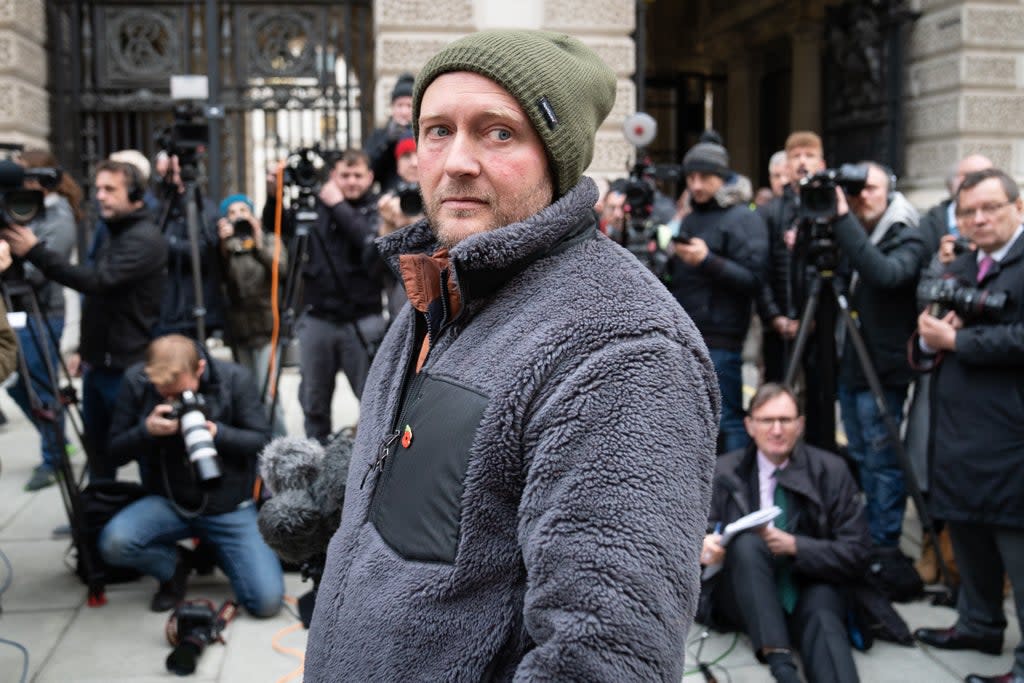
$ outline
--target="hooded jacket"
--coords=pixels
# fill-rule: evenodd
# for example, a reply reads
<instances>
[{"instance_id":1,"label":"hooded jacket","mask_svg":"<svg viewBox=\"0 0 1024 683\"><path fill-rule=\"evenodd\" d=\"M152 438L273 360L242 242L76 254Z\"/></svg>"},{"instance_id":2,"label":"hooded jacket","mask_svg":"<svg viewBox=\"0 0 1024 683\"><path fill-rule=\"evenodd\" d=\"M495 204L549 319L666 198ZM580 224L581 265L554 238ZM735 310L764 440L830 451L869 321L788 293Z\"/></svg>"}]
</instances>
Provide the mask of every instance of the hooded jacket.
<instances>
[{"instance_id":1,"label":"hooded jacket","mask_svg":"<svg viewBox=\"0 0 1024 683\"><path fill-rule=\"evenodd\" d=\"M673 254L669 262L670 290L692 319L709 347L739 351L749 326L753 302L760 293L768 262L768 243L767 230L760 216L740 202L740 197L731 185L724 185L709 202L692 204L693 210L681 223L679 234L702 239L708 244L709 256L696 267L689 266Z\"/></svg>"},{"instance_id":2,"label":"hooded jacket","mask_svg":"<svg viewBox=\"0 0 1024 683\"><path fill-rule=\"evenodd\" d=\"M682 674L686 635L698 598L699 553L707 515L719 403L714 371L697 330L661 284L633 256L597 232L594 183L585 178L564 196L525 221L468 237L452 248L440 288L456 287L462 304L452 320L444 303L431 307L425 317L406 305L383 341L367 380L340 527L330 543L307 647L306 681L660 680L677 682ZM435 251L430 225L423 221L377 241L383 256L396 268L400 256ZM417 338L430 328L429 351L420 371L415 373Z\"/></svg>"},{"instance_id":3,"label":"hooded jacket","mask_svg":"<svg viewBox=\"0 0 1024 683\"><path fill-rule=\"evenodd\" d=\"M109 239L105 239L90 264L72 264L41 242L26 253L26 258L48 278L84 294L82 306L80 353L83 361L95 367L122 370L142 359L159 317L161 292L165 281L167 260L167 246L145 208L140 208L130 214L108 221Z\"/></svg>"}]
</instances>

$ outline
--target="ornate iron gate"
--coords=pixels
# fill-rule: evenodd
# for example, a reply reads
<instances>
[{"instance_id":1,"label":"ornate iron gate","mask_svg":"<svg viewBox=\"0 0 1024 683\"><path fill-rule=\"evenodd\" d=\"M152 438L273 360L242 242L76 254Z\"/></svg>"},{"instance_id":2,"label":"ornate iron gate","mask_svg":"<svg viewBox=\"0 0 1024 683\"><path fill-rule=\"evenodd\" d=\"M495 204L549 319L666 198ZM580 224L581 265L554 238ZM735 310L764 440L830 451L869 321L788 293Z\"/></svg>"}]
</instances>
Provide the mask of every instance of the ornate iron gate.
<instances>
[{"instance_id":1,"label":"ornate iron gate","mask_svg":"<svg viewBox=\"0 0 1024 683\"><path fill-rule=\"evenodd\" d=\"M309 0L274 4L252 0L155 0L148 2L117 0L48 0L52 117L52 147L64 166L84 182L94 164L115 150L135 147L152 158L159 149L153 135L171 123L173 106L168 86L171 74L206 74L209 78L209 99L205 102L211 126L211 138L203 170L210 198L238 191L263 195L263 166L282 157L289 150L319 142L326 148L346 148L357 144L373 124L373 40L371 0Z\"/></svg>"}]
</instances>

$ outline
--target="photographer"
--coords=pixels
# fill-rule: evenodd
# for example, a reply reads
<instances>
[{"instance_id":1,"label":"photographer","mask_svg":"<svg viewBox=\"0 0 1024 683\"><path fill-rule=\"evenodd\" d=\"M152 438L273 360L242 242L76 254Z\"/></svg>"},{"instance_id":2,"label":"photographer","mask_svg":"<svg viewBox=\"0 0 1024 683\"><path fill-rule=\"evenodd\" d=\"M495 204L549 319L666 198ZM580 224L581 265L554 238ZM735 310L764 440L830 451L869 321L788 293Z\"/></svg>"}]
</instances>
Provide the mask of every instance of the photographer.
<instances>
[{"instance_id":1,"label":"photographer","mask_svg":"<svg viewBox=\"0 0 1024 683\"><path fill-rule=\"evenodd\" d=\"M0 382L9 377L17 368L17 353L18 349L16 336L8 321L6 305L0 297ZM5 272L11 265L13 261L9 244L0 240L0 273Z\"/></svg>"},{"instance_id":2,"label":"photographer","mask_svg":"<svg viewBox=\"0 0 1024 683\"><path fill-rule=\"evenodd\" d=\"M64 294L62 285L51 281L31 263L24 265L24 281L35 293L46 327L39 325L38 320L30 315L25 324L16 330L28 377L23 372L7 391L35 428L40 437L42 461L34 470L24 489L30 492L55 484L58 461L64 448L64 438L57 439L50 423L40 420L33 410L27 383L31 378L31 390L45 409L52 409L58 421L60 435L64 433L63 414L55 405L51 375L57 368L47 366L57 362L60 353L59 343L64 327ZM69 174L61 173L57 186L47 187L32 179L26 179L24 189L42 191L45 211L27 224L37 238L63 259L70 259L75 243L77 224L82 214L81 205L82 191ZM59 162L50 152L34 149L21 153L18 163L26 168L58 168ZM27 295L15 297L12 303L15 311L32 311L31 298Z\"/></svg>"},{"instance_id":3,"label":"photographer","mask_svg":"<svg viewBox=\"0 0 1024 683\"><path fill-rule=\"evenodd\" d=\"M118 465L137 459L148 495L120 511L103 529L99 542L100 553L108 564L135 568L158 579L160 585L150 604L155 612L170 610L185 596L187 579L191 569L188 554L176 541L195 537L214 547L220 568L227 574L238 601L255 617L270 617L278 612L283 594L283 577L278 560L259 534L252 494L257 455L269 440L269 428L252 375L238 364L209 359L194 341L181 335L168 335L154 340L147 350L145 362L128 369L118 399L112 426L111 453ZM181 402L184 391L203 398L206 425L217 455L220 477L204 481L189 458L179 418L190 409L183 406L175 416L172 402Z\"/></svg>"},{"instance_id":4,"label":"photographer","mask_svg":"<svg viewBox=\"0 0 1024 683\"><path fill-rule=\"evenodd\" d=\"M833 229L845 262L846 292L852 315L865 342L871 362L883 387L888 413L898 425L902 420L904 403L913 373L906 360L906 341L914 329L917 308L915 295L918 275L928 256L927 246L918 228L918 213L894 187L895 177L875 162L864 162L868 172L861 192L849 198L837 187L837 217ZM905 480L883 416L878 409L849 334L840 333L839 400L850 456L858 465L860 481L866 496L868 520L874 544L897 547L901 535L906 498Z\"/></svg>"},{"instance_id":5,"label":"photographer","mask_svg":"<svg viewBox=\"0 0 1024 683\"><path fill-rule=\"evenodd\" d=\"M369 166L379 184L382 194L393 190L400 177L398 169L396 148L401 139L412 137L412 99L414 78L412 74L405 73L398 77L391 95L390 115L386 125L373 131L364 144L364 148L369 160Z\"/></svg>"},{"instance_id":6,"label":"photographer","mask_svg":"<svg viewBox=\"0 0 1024 683\"><path fill-rule=\"evenodd\" d=\"M682 220L678 237L672 242L672 255L669 262L670 290L695 323L709 349L716 371L722 398L720 427L721 453L745 447L749 440L743 424L741 350L750 322L752 302L760 289L767 258L767 236L762 220L730 192L725 180L732 175L728 167L729 157L724 147L713 142L701 142L690 149L682 160L693 211Z\"/></svg>"},{"instance_id":7,"label":"photographer","mask_svg":"<svg viewBox=\"0 0 1024 683\"><path fill-rule=\"evenodd\" d=\"M320 192L317 204L318 221L310 232L307 259L303 266L305 312L297 325L301 371L300 402L304 411L306 436L323 440L331 433L330 409L337 371L343 370L357 398L361 396L374 346L383 334L385 324L382 313L380 284L371 275L366 257L367 243L375 237L378 228L377 197L371 190L373 179L367 156L359 150L348 150L336 161Z\"/></svg>"},{"instance_id":8,"label":"photographer","mask_svg":"<svg viewBox=\"0 0 1024 683\"><path fill-rule=\"evenodd\" d=\"M926 310L917 317L917 339L912 340L912 350L932 365L932 454L930 500L933 515L947 523L961 578L955 626L944 629L919 629L914 636L930 646L943 649L971 649L994 654L1001 653L1006 620L1003 605L1004 570L1012 584L1016 615L1024 632L1024 470L1020 462L1024 433L1024 284L1024 204L1017 184L1005 171L990 169L966 175L956 194L958 226L961 233L977 245L977 251L963 253L950 264L945 273L961 287L1008 293L1008 304L984 317L951 311L938 318ZM975 683L1024 680L1024 643L1016 644L1012 671L1001 676L969 675L966 680Z\"/></svg>"},{"instance_id":9,"label":"photographer","mask_svg":"<svg viewBox=\"0 0 1024 683\"><path fill-rule=\"evenodd\" d=\"M273 312L271 304L272 271L276 241L274 233L264 233L260 221L254 216L252 199L237 193L226 198L220 204L221 217L217 225L228 302L226 323L229 327L231 341L238 362L251 371L260 388L268 373L271 349L270 343L273 330ZM276 436L285 434L283 418L278 404L274 418L273 430ZM279 273L287 272L287 255L282 244L279 259Z\"/></svg>"},{"instance_id":10,"label":"photographer","mask_svg":"<svg viewBox=\"0 0 1024 683\"><path fill-rule=\"evenodd\" d=\"M116 468L106 455L110 421L124 369L141 359L158 319L167 261L167 248L143 203L144 187L135 165L104 160L97 166L94 184L100 214L106 222L110 234L98 247L93 263L75 264L39 240L29 228L13 225L0 230L0 237L10 243L11 251L39 269L43 276L83 293L80 350L83 373L82 388L82 411L91 480L115 479Z\"/></svg>"},{"instance_id":11,"label":"photographer","mask_svg":"<svg viewBox=\"0 0 1024 683\"><path fill-rule=\"evenodd\" d=\"M379 225L378 236L386 236L423 218L423 205L419 190L418 164L415 139L411 137L401 139L395 149L395 153L399 180L394 190L383 195L378 202ZM375 245L371 241L368 245L367 257L371 263L371 272L380 281L387 296L389 320L393 320L407 300L404 286L378 254Z\"/></svg>"}]
</instances>

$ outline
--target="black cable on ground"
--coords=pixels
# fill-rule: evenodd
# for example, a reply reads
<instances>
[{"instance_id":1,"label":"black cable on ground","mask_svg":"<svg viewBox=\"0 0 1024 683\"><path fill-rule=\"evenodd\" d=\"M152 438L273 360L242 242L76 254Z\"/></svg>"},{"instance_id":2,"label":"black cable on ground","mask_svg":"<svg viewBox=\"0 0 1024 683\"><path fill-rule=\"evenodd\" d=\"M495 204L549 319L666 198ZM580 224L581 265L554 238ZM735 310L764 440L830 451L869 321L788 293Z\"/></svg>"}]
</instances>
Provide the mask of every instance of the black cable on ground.
<instances>
[{"instance_id":1,"label":"black cable on ground","mask_svg":"<svg viewBox=\"0 0 1024 683\"><path fill-rule=\"evenodd\" d=\"M26 647L19 643L5 638L0 637L0 643L6 644L20 651L22 655L23 661L22 673L18 683L25 683L29 669L29 653ZM0 550L0 559L7 569L7 574L2 585L0 585L0 598L4 594L13 582L13 568L6 554Z\"/></svg>"}]
</instances>

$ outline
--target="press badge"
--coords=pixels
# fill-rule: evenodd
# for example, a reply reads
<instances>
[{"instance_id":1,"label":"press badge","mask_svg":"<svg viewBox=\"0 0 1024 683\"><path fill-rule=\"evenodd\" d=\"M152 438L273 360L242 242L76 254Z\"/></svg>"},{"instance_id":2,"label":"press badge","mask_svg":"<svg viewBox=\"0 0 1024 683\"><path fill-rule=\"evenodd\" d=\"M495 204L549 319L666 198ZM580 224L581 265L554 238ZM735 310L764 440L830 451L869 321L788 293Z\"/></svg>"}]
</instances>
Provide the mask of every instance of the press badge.
<instances>
[{"instance_id":1,"label":"press badge","mask_svg":"<svg viewBox=\"0 0 1024 683\"><path fill-rule=\"evenodd\" d=\"M15 329L20 329L26 327L27 323L27 312L23 311L7 312L7 319L10 326Z\"/></svg>"}]
</instances>

